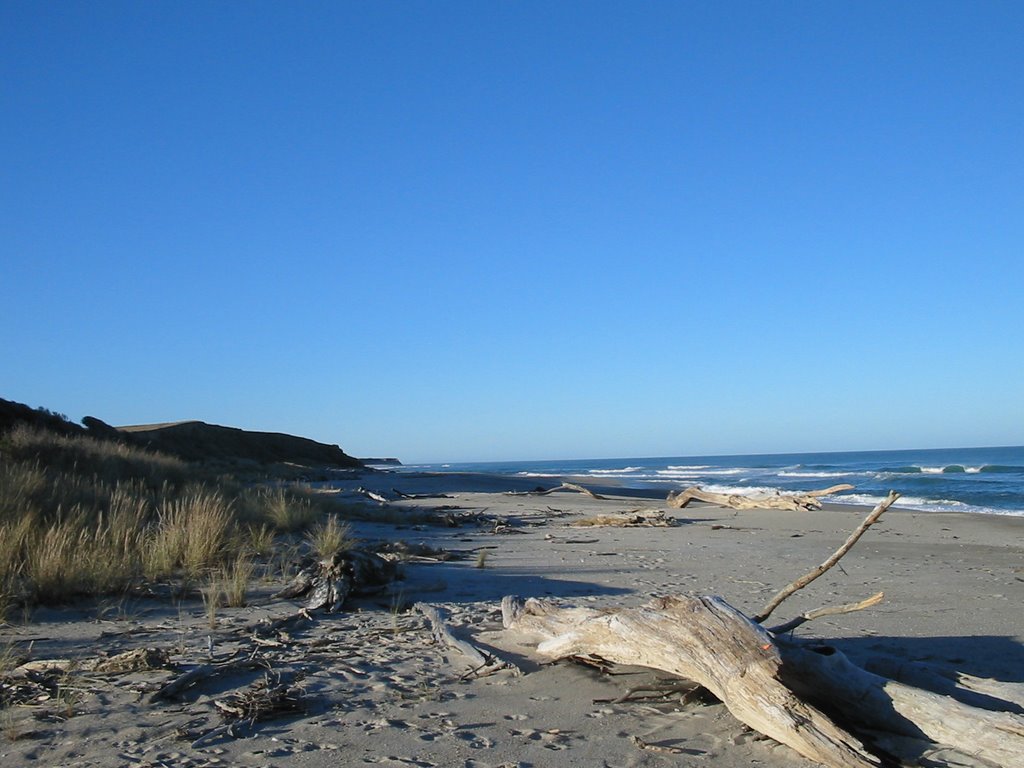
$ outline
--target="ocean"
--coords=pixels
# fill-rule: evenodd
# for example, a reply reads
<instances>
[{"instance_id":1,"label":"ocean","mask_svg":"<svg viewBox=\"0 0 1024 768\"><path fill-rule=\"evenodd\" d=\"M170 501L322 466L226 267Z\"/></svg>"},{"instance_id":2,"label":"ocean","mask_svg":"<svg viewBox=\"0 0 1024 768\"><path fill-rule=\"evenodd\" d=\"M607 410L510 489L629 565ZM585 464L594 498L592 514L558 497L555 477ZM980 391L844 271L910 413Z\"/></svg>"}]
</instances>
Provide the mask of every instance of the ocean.
<instances>
[{"instance_id":1,"label":"ocean","mask_svg":"<svg viewBox=\"0 0 1024 768\"><path fill-rule=\"evenodd\" d=\"M854 485L855 489L825 498L829 501L873 506L892 489L903 495L897 506L925 511L951 511L1024 516L1024 446L952 449L635 458L433 464L407 465L401 471L474 472L538 478L538 485L546 485L544 478L573 477L594 485L610 485L665 493L695 485L714 492L756 495L777 491L789 492L815 490L843 483Z\"/></svg>"}]
</instances>

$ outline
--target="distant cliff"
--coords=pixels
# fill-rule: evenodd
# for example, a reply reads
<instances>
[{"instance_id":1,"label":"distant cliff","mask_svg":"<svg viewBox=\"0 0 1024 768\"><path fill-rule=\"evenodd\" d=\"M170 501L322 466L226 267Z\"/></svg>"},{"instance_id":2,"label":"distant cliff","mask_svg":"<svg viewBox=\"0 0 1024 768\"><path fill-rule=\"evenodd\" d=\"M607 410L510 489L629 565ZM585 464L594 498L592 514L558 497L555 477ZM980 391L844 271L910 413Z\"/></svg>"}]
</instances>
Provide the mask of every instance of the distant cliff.
<instances>
[{"instance_id":1,"label":"distant cliff","mask_svg":"<svg viewBox=\"0 0 1024 768\"><path fill-rule=\"evenodd\" d=\"M402 462L396 458L360 458L359 461L366 465L382 465L401 466Z\"/></svg>"},{"instance_id":2,"label":"distant cliff","mask_svg":"<svg viewBox=\"0 0 1024 768\"><path fill-rule=\"evenodd\" d=\"M118 432L127 435L133 442L192 461L220 460L246 460L262 463L286 463L344 468L362 468L363 462L347 454L338 446L321 443L305 438L280 433L258 432L194 421L185 421L176 423L117 427Z\"/></svg>"},{"instance_id":3,"label":"distant cliff","mask_svg":"<svg viewBox=\"0 0 1024 768\"><path fill-rule=\"evenodd\" d=\"M320 443L310 439L286 434L250 431L195 421L120 427L113 427L97 418L86 415L82 420L83 427L68 420L66 416L43 408L32 408L21 403L0 399L0 434L22 423L70 436L88 436L99 440L114 441L147 447L194 462L215 461L250 461L262 464L289 463L308 466L344 468L362 468L363 462L345 453L339 446Z\"/></svg>"}]
</instances>

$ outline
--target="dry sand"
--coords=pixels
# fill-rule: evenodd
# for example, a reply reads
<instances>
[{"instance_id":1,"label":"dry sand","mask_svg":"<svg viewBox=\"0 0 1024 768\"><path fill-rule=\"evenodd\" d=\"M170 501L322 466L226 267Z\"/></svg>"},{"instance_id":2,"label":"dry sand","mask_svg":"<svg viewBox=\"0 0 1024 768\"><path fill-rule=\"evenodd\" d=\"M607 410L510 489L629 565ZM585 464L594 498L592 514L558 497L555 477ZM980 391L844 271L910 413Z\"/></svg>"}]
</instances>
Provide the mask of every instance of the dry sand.
<instances>
[{"instance_id":1,"label":"dry sand","mask_svg":"<svg viewBox=\"0 0 1024 768\"><path fill-rule=\"evenodd\" d=\"M558 597L569 603L603 606L637 605L653 595L689 592L720 595L747 614L757 612L775 591L824 560L860 522L866 509L833 507L814 513L725 510L705 505L668 513L680 522L669 528L572 527L582 517L639 509L664 509L657 500L618 495L603 502L565 491L542 497L505 496L514 480L479 476L423 476L395 474L366 477L359 482L384 490L453 493L452 500L400 502L402 508L442 503L484 513L487 523L453 528L360 524L357 533L366 540L401 540L472 553L460 562L407 563L403 578L385 593L353 602L351 611L299 623L255 651L275 669L292 675L304 712L217 732L223 721L213 704L265 677L259 669L204 679L177 700L152 702L152 693L177 674L166 669L112 675L79 671L69 677L69 692L58 699L0 710L0 766L325 766L377 764L401 766L811 766L795 753L744 728L720 704L707 702L611 703L629 688L655 679L649 671L619 668L614 675L568 663L540 664L529 639L501 629L500 600L505 594ZM886 601L871 610L813 621L798 634L829 638L854 658L880 651L952 665L965 672L1006 681L1024 682L1024 545L1024 518L908 512L893 508L835 568L782 605L773 617L780 621L821 605L852 602L884 589ZM31 658L91 658L141 647L161 648L186 669L195 664L249 657L255 650L248 627L258 619L292 615L297 605L268 598L280 584L261 584L253 606L220 610L213 629L199 600L173 606L156 600L128 600L37 612L31 622L0 627L0 649L31 650ZM469 677L461 655L434 642L427 619L404 609L420 600L442 609L454 633L517 663L526 673Z\"/></svg>"}]
</instances>

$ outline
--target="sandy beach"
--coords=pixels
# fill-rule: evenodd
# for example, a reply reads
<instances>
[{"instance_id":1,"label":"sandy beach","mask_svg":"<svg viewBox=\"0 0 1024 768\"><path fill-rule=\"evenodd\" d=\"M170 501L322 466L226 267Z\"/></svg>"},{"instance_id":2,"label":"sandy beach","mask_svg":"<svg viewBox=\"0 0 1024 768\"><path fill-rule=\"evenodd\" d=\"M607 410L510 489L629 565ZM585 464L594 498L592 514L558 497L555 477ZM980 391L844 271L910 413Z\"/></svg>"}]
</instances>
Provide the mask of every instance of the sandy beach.
<instances>
[{"instance_id":1,"label":"sandy beach","mask_svg":"<svg viewBox=\"0 0 1024 768\"><path fill-rule=\"evenodd\" d=\"M381 492L444 493L451 498L394 501L387 522L358 522L354 533L365 542L398 540L464 556L447 562L415 558L401 564L403 578L381 592L352 601L348 611L292 622L283 631L258 637L256 622L294 616L297 603L270 598L282 583L257 582L248 607L218 609L213 626L202 602L130 598L38 610L29 619L0 627L0 651L33 659L76 659L60 697L1 710L0 764L72 766L328 766L376 764L402 766L781 766L814 764L740 724L721 704L697 698L641 702L617 702L627 690L655 679L655 673L637 668L598 669L568 662L544 663L532 638L503 628L499 603L504 595L559 598L569 604L608 608L639 605L654 596L690 593L718 595L746 614L755 614L777 590L823 561L863 519L865 508L829 506L819 512L735 511L704 504L671 511L658 499L620 493L603 500L563 491L544 496L507 495L537 484L506 477L380 473L350 481ZM779 622L819 606L855 602L884 589L885 601L872 609L808 622L797 635L827 638L855 660L879 653L943 665L978 676L1024 684L1024 517L911 512L893 508L835 568L785 602L772 617ZM297 711L227 730L218 703L268 678L288 686ZM476 678L460 653L437 642L417 602L439 608L454 635L517 665L524 674L502 671ZM90 660L142 648L156 649L174 666L117 673L90 669ZM154 698L161 686L195 665L243 660L257 663L203 678L176 697ZM664 513L677 524L668 527L579 526L587 518L635 511ZM416 524L416 508L442 505L465 519L457 528Z\"/></svg>"}]
</instances>

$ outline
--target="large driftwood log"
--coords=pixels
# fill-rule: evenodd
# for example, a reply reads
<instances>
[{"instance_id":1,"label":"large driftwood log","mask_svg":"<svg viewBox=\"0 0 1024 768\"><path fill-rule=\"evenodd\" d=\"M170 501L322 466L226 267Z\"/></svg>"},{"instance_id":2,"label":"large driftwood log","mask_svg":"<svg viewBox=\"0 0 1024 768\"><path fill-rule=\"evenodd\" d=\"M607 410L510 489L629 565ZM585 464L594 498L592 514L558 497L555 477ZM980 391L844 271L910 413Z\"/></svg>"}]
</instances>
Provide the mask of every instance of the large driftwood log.
<instances>
[{"instance_id":1,"label":"large driftwood log","mask_svg":"<svg viewBox=\"0 0 1024 768\"><path fill-rule=\"evenodd\" d=\"M929 765L1024 766L1024 717L1007 711L994 712L972 707L953 698L889 680L859 668L833 647L781 640L717 597L680 596L655 599L642 607L606 611L584 608L560 608L554 602L506 597L502 604L505 627L543 637L537 651L550 659L594 655L611 662L649 667L697 682L715 694L740 721L830 768L883 765L893 757L913 761L934 746L946 749L948 763L930 757ZM843 727L817 707L821 706L843 721ZM864 742L851 729L863 729Z\"/></svg>"},{"instance_id":2,"label":"large driftwood log","mask_svg":"<svg viewBox=\"0 0 1024 768\"><path fill-rule=\"evenodd\" d=\"M693 499L738 510L755 509L780 509L798 511L811 511L820 509L822 505L819 497L833 494L841 491L852 490L854 486L846 484L839 484L820 490L794 494L777 493L766 496L755 497L736 494L724 494L705 491L696 485L680 492L671 492L667 499L668 507L684 509Z\"/></svg>"},{"instance_id":3,"label":"large driftwood log","mask_svg":"<svg viewBox=\"0 0 1024 768\"><path fill-rule=\"evenodd\" d=\"M788 686L802 697L837 709L853 723L872 730L936 744L999 766L1024 765L1024 717L1005 711L990 711L965 704L955 698L897 682L868 672L854 664L839 650L829 645L779 642L783 664L780 677ZM897 741L887 747L898 752ZM1012 707L1012 702L1005 702L1003 706Z\"/></svg>"},{"instance_id":4,"label":"large driftwood log","mask_svg":"<svg viewBox=\"0 0 1024 768\"><path fill-rule=\"evenodd\" d=\"M607 611L583 608L560 608L550 601L505 597L502 606L505 627L544 637L537 651L550 658L593 655L617 663L650 667L699 683L716 695L738 719L754 729L788 745L806 757L834 768L859 768L882 765L859 740L834 724L826 715L803 701L777 679L782 657L768 632L718 597L677 597L658 599L638 608Z\"/></svg>"}]
</instances>

